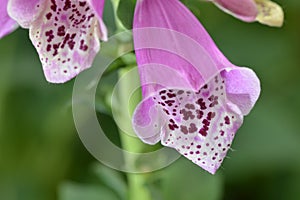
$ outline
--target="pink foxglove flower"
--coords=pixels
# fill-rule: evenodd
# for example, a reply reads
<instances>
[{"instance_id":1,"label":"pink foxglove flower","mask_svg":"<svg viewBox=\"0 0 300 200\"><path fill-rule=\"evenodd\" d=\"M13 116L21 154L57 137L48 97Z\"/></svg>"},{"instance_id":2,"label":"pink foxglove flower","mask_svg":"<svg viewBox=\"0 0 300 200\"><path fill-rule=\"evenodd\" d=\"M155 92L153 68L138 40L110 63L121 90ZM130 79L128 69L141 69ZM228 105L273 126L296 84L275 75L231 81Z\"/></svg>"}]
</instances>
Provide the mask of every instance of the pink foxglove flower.
<instances>
[{"instance_id":1,"label":"pink foxglove flower","mask_svg":"<svg viewBox=\"0 0 300 200\"><path fill-rule=\"evenodd\" d=\"M50 82L55 83L62 83L74 78L77 74L91 66L94 58L100 48L99 38L106 41L107 36L106 29L101 18L104 5L104 0L7 0L0 6L1 16L6 17L1 19L1 24L0 32L2 36L12 31L15 27L16 21L21 27L29 29L30 34L30 38L38 53L41 61L46 79Z\"/></svg>"},{"instance_id":2,"label":"pink foxglove flower","mask_svg":"<svg viewBox=\"0 0 300 200\"><path fill-rule=\"evenodd\" d=\"M271 26L275 26L279 27L282 26L284 19L284 14L282 8L277 4L269 0L212 0L215 4L216 5L224 11L232 15L241 20L248 22L252 22L257 21L263 24L265 24Z\"/></svg>"},{"instance_id":3,"label":"pink foxglove flower","mask_svg":"<svg viewBox=\"0 0 300 200\"><path fill-rule=\"evenodd\" d=\"M178 0L138 0L134 18L134 41L142 88L143 100L136 108L133 118L133 126L137 134L144 143L153 144L161 141L162 145L173 148L196 164L213 174L220 166L231 144L236 132L243 122L243 116L248 114L259 97L260 91L260 83L254 72L248 68L235 66L225 58L206 31L193 14Z\"/></svg>"}]
</instances>

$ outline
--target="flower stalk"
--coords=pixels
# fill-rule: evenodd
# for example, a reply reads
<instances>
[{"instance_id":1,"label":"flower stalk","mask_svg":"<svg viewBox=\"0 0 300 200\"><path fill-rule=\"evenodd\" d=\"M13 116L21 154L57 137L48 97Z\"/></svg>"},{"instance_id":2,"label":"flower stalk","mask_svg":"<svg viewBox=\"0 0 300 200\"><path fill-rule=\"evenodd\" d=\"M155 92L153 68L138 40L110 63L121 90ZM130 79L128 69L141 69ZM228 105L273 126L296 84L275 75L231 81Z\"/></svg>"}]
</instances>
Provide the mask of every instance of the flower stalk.
<instances>
[{"instance_id":1,"label":"flower stalk","mask_svg":"<svg viewBox=\"0 0 300 200\"><path fill-rule=\"evenodd\" d=\"M119 103L120 112L118 112L120 121L122 124L123 129L128 130L132 129L131 123L131 119L128 119L126 113L130 112L130 116L131 115L136 105L140 99L140 97L133 97L129 104L127 96L131 93L132 84L139 85L139 79L138 74L128 73L133 68L125 68L120 70L119 75L120 78L125 75L127 76L123 81L118 91ZM139 173L127 173L128 185L129 190L128 193L128 199L133 200L141 200L139 199L147 200L151 200L150 192L146 187L147 179L147 175ZM141 141L139 138L132 136L133 132L131 133L125 133L123 130L119 129L120 137L123 149L126 151L138 153L142 151L145 145ZM126 156L124 157L126 165L126 169L136 169L136 157Z\"/></svg>"}]
</instances>

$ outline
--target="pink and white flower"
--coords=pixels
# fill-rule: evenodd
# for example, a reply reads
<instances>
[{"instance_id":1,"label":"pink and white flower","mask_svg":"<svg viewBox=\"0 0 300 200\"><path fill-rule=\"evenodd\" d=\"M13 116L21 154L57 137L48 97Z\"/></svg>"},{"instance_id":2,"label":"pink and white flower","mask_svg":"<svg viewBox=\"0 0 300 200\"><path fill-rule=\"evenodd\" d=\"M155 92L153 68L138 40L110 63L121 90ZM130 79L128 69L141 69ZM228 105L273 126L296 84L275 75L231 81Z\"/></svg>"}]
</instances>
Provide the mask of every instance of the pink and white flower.
<instances>
[{"instance_id":1,"label":"pink and white flower","mask_svg":"<svg viewBox=\"0 0 300 200\"><path fill-rule=\"evenodd\" d=\"M136 108L133 118L133 126L137 134L144 143L153 144L161 141L162 145L173 148L196 164L213 174L220 166L230 147L236 132L243 122L243 116L248 114L259 97L260 91L260 83L255 73L249 68L235 66L222 54L197 18L178 0L142 0L137 2L134 20L134 43L142 88L143 100Z\"/></svg>"},{"instance_id":2,"label":"pink and white flower","mask_svg":"<svg viewBox=\"0 0 300 200\"><path fill-rule=\"evenodd\" d=\"M276 3L269 0L212 0L213 3L225 12L226 12L243 21L248 22L252 22L257 21L261 23L266 25L279 27L283 25L284 18L284 14L282 8L277 4Z\"/></svg>"}]
</instances>

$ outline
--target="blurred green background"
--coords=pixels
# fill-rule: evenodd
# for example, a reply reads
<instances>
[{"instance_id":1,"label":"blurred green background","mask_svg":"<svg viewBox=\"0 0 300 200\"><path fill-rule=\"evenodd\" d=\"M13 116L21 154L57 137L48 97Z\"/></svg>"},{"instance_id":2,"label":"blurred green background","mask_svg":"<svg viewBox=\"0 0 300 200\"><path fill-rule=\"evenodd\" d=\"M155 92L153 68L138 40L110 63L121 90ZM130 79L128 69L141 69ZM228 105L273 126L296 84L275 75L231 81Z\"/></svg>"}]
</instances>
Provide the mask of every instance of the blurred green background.
<instances>
[{"instance_id":1,"label":"blurred green background","mask_svg":"<svg viewBox=\"0 0 300 200\"><path fill-rule=\"evenodd\" d=\"M241 66L248 66L255 70L261 81L262 87L262 94L255 108L245 120L235 139L232 147L235 151L230 151L220 170L214 177L184 158L180 159L167 168L141 176L146 180L142 186L151 193L152 199L176 199L231 200L249 199L296 200L300 199L300 78L300 28L299 24L300 14L300 0L276 0L285 10L285 23L282 29L272 28L255 23L244 23L224 13L210 3L205 3L194 0L184 0L185 4L197 15L223 53L234 63ZM0 199L6 200L64 200L127 199L130 191L127 174L105 167L89 154L79 139L72 119L72 91L74 80L62 85L52 85L45 81L38 56L28 37L28 30L19 29L0 41ZM116 127L104 103L112 88L111 83L116 81L118 70L112 70L102 82L96 98L99 104L99 115L114 142L120 145ZM112 35L116 29L111 11L112 5L107 1L104 19ZM116 68L125 66L129 63L122 59L114 64Z\"/></svg>"}]
</instances>

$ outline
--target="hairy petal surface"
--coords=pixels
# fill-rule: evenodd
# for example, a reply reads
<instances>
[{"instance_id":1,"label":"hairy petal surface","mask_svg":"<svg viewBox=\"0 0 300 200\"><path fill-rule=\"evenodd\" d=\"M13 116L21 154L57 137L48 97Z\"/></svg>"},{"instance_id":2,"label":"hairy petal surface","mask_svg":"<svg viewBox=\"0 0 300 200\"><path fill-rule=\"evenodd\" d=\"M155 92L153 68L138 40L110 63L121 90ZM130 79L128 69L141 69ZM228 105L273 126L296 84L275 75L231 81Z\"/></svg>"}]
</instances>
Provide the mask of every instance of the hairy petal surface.
<instances>
[{"instance_id":1,"label":"hairy petal surface","mask_svg":"<svg viewBox=\"0 0 300 200\"><path fill-rule=\"evenodd\" d=\"M18 26L16 22L8 15L7 8L8 0L3 0L1 1L0 10L0 39L6 35L10 33L15 30Z\"/></svg>"},{"instance_id":2,"label":"hairy petal surface","mask_svg":"<svg viewBox=\"0 0 300 200\"><path fill-rule=\"evenodd\" d=\"M193 15L177 0L144 0L137 3L134 22L134 41L142 86L143 100L136 109L133 118L133 126L138 136L146 143L155 144L160 140L163 145L171 147L210 173L215 173L220 166L231 144L237 130L242 124L243 116L249 113L258 98L260 91L260 83L254 72L247 68L238 67L230 63L219 50L203 27Z\"/></svg>"},{"instance_id":3,"label":"hairy petal surface","mask_svg":"<svg viewBox=\"0 0 300 200\"><path fill-rule=\"evenodd\" d=\"M62 83L68 81L82 71L90 67L96 54L100 50L99 37L99 26L97 18L94 11L90 6L87 1L67 0L62 1L57 0L46 1L39 18L32 23L30 29L30 37L39 54L40 59L43 65L43 69L47 80L53 83Z\"/></svg>"}]
</instances>

